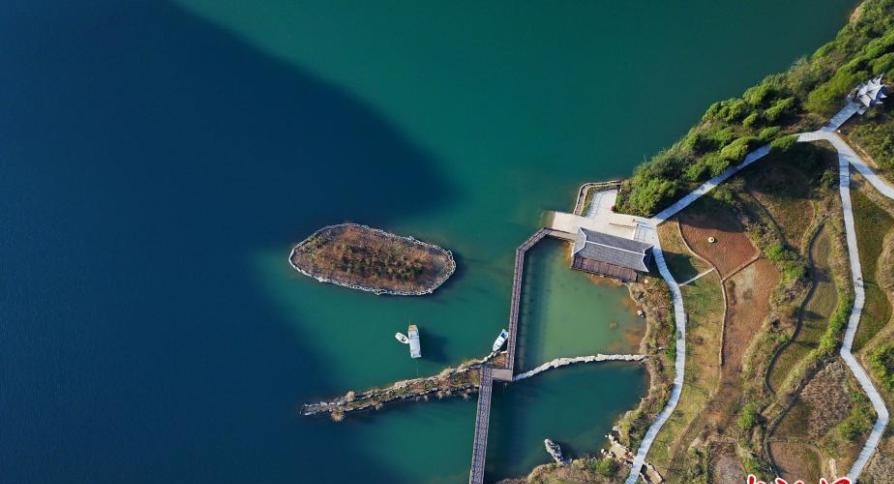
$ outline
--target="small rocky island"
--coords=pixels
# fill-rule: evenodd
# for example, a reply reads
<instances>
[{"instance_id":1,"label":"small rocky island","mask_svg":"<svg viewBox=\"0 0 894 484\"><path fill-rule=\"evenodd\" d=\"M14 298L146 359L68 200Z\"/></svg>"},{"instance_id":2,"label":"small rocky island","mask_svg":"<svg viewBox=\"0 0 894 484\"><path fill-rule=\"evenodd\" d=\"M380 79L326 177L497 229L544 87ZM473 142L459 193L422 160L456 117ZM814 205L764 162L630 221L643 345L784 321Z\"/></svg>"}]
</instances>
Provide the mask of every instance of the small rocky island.
<instances>
[{"instance_id":1,"label":"small rocky island","mask_svg":"<svg viewBox=\"0 0 894 484\"><path fill-rule=\"evenodd\" d=\"M430 294L448 279L455 272L456 264L451 251L408 237L400 236L359 224L346 223L323 227L295 246L290 254L289 261L292 267L303 274L320 281L378 294L401 295L419 295Z\"/></svg>"}]
</instances>

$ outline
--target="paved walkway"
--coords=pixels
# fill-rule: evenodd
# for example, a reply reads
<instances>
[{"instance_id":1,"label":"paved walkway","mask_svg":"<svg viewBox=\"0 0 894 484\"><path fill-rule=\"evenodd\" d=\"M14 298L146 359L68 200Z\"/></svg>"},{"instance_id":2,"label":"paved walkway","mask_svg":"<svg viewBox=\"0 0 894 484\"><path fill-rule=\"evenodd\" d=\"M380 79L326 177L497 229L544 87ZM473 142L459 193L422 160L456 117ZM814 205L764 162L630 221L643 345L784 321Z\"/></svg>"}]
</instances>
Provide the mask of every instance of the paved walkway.
<instances>
[{"instance_id":1,"label":"paved walkway","mask_svg":"<svg viewBox=\"0 0 894 484\"><path fill-rule=\"evenodd\" d=\"M683 282L679 283L681 287L689 284L694 282L710 273L715 271L715 270L712 266L712 268L705 271L696 275L689 279Z\"/></svg>"},{"instance_id":2,"label":"paved walkway","mask_svg":"<svg viewBox=\"0 0 894 484\"><path fill-rule=\"evenodd\" d=\"M869 398L877 414L877 419L868 439L856 460L848 473L848 477L855 482L876 450L889 420L889 413L882 397L876 389L868 375L852 353L852 345L858 328L865 299L865 295L850 193L850 166L854 166L875 187L885 196L894 199L894 189L875 174L855 152L837 133L823 130L819 132L806 133L799 136L799 141L805 142L821 140L830 141L838 152L840 184L839 189L842 203L851 276L855 292L855 299L840 352L841 356L852 372Z\"/></svg>"},{"instance_id":3,"label":"paved walkway","mask_svg":"<svg viewBox=\"0 0 894 484\"><path fill-rule=\"evenodd\" d=\"M734 175L751 164L767 155L770 151L770 145L764 145L747 154L743 161L737 165L729 167L720 174L710 179L688 194L652 218L652 222L656 225L662 223L689 205L702 196L709 192Z\"/></svg>"},{"instance_id":4,"label":"paved walkway","mask_svg":"<svg viewBox=\"0 0 894 484\"><path fill-rule=\"evenodd\" d=\"M833 116L823 129L831 131L837 130L841 126L855 114L859 111L860 105L850 100L847 105L838 112L837 114Z\"/></svg>"},{"instance_id":5,"label":"paved walkway","mask_svg":"<svg viewBox=\"0 0 894 484\"><path fill-rule=\"evenodd\" d=\"M655 438L676 407L680 397L684 380L686 344L685 336L686 332L686 315L683 304L682 294L679 286L674 279L665 261L656 230L652 232L653 253L658 270L670 288L674 309L676 332L676 338L675 373L671 395L665 407L659 414L647 431L633 460L631 471L624 484L635 484L639 478L647 455Z\"/></svg>"},{"instance_id":6,"label":"paved walkway","mask_svg":"<svg viewBox=\"0 0 894 484\"><path fill-rule=\"evenodd\" d=\"M847 234L848 248L856 297L840 354L869 397L878 416L870 436L848 474L851 480L855 482L876 449L889 420L889 414L883 400L867 374L851 352L852 345L859 322L865 298L849 192L850 180L849 165L855 167L879 192L894 200L894 188L878 176L831 127L836 123L841 124L853 115L852 106L848 105L843 109L820 131L799 134L798 141L803 142L826 140L834 146L839 155L840 190ZM638 481L647 455L655 438L674 410L679 400L685 376L685 342L686 318L680 286L674 279L667 267L655 228L740 171L769 153L771 146L765 145L749 153L740 164L729 168L719 175L709 180L652 218L649 224L653 230L649 237L659 271L671 290L675 316L676 342L675 375L671 395L666 405L646 432L634 459L630 473L624 484L634 484Z\"/></svg>"}]
</instances>

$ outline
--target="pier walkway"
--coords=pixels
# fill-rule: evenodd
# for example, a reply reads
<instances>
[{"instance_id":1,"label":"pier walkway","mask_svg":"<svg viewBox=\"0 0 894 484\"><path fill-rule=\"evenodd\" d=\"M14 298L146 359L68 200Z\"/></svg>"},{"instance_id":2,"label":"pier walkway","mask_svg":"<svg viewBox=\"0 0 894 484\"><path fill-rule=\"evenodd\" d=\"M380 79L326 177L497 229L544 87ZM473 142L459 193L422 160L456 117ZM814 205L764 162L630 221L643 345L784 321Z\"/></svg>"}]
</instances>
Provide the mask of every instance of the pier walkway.
<instances>
[{"instance_id":1,"label":"pier walkway","mask_svg":"<svg viewBox=\"0 0 894 484\"><path fill-rule=\"evenodd\" d=\"M509 326L509 337L507 343L508 355L506 368L509 370L508 377L508 381L512 381L512 374L514 370L515 357L517 341L519 312L523 279L524 264L526 252L538 242L548 235L550 235L555 231L548 229L540 229L519 246L516 250L512 292L510 305Z\"/></svg>"},{"instance_id":2,"label":"pier walkway","mask_svg":"<svg viewBox=\"0 0 894 484\"><path fill-rule=\"evenodd\" d=\"M481 370L481 378L476 417L472 459L469 481L470 484L479 484L483 482L488 432L491 396L493 381L513 382L514 377L515 359L522 288L524 280L524 268L526 252L545 237L550 236L568 241L574 241L574 235L546 228L542 228L533 234L516 249L512 293L511 297L507 346L507 362L504 368L494 368L489 365L482 365Z\"/></svg>"},{"instance_id":3,"label":"pier walkway","mask_svg":"<svg viewBox=\"0 0 894 484\"><path fill-rule=\"evenodd\" d=\"M481 367L480 387L477 406L476 419L472 455L472 460L469 479L469 484L483 484L490 413L492 389L493 385L492 369L488 364Z\"/></svg>"}]
</instances>

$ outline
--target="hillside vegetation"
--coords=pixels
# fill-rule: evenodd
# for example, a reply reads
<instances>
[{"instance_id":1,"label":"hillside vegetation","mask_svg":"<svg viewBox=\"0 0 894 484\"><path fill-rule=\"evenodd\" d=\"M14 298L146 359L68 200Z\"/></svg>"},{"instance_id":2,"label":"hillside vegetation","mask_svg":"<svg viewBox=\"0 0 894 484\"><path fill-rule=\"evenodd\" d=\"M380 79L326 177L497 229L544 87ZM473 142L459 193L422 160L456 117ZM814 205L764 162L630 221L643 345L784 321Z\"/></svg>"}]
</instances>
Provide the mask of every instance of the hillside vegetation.
<instances>
[{"instance_id":1,"label":"hillside vegetation","mask_svg":"<svg viewBox=\"0 0 894 484\"><path fill-rule=\"evenodd\" d=\"M846 94L858 84L874 75L883 74L889 80L894 78L894 0L867 0L849 24L844 27L833 41L820 48L811 57L799 59L787 72L769 76L757 85L746 90L741 97L716 102L709 107L698 124L676 143L637 168L633 176L623 184L617 203L617 210L639 215L652 215L701 182L720 173L726 168L741 161L750 150L767 143L785 144L793 142L786 135L818 128L843 105ZM890 132L876 132L867 129L861 136L866 144L881 146L880 153L888 153L891 149ZM894 163L894 159L884 154L883 161Z\"/></svg>"}]
</instances>

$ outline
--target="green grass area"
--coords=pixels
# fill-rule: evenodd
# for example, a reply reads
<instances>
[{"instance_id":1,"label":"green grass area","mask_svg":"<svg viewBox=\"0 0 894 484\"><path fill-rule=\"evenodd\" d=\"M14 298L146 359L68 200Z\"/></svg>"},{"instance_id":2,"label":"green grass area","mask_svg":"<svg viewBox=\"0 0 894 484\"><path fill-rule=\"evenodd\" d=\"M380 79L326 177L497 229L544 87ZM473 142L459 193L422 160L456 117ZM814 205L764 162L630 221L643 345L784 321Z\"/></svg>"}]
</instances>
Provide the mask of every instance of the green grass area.
<instances>
[{"instance_id":1,"label":"green grass area","mask_svg":"<svg viewBox=\"0 0 894 484\"><path fill-rule=\"evenodd\" d=\"M870 368L873 374L879 381L883 383L884 387L887 392L894 392L894 343L886 343L872 350L869 356Z\"/></svg>"},{"instance_id":2,"label":"green grass area","mask_svg":"<svg viewBox=\"0 0 894 484\"><path fill-rule=\"evenodd\" d=\"M877 280L878 261L883 249L883 241L885 236L894 226L894 219L884 210L873 202L864 194L858 190L852 190L851 195L853 206L862 273L866 296L865 304L854 344L854 349L859 350L882 328L889 322L892 312L891 304Z\"/></svg>"},{"instance_id":3,"label":"green grass area","mask_svg":"<svg viewBox=\"0 0 894 484\"><path fill-rule=\"evenodd\" d=\"M662 250L666 262L673 276L677 282L681 282L686 281L705 271L709 270L711 266L691 253L679 235L678 221L673 220L660 225L658 230L662 245Z\"/></svg>"},{"instance_id":4,"label":"green grass area","mask_svg":"<svg viewBox=\"0 0 894 484\"><path fill-rule=\"evenodd\" d=\"M859 83L879 73L894 78L894 0L868 0L861 5L862 14L843 28L833 41L818 49L812 56L799 60L786 72L769 76L739 97L716 102L709 107L697 125L671 147L657 154L638 168L622 187L617 204L621 211L641 215L651 215L675 200L693 185L718 174L732 164L739 163L750 150L789 134L817 127L844 105L845 95Z\"/></svg>"},{"instance_id":5,"label":"green grass area","mask_svg":"<svg viewBox=\"0 0 894 484\"><path fill-rule=\"evenodd\" d=\"M894 116L890 111L890 105L884 105L885 112L880 109L871 111L859 119L850 121L847 126L847 134L852 141L867 152L878 165L878 172L886 176L891 180L894 180Z\"/></svg>"},{"instance_id":6,"label":"green grass area","mask_svg":"<svg viewBox=\"0 0 894 484\"><path fill-rule=\"evenodd\" d=\"M687 371L681 398L675 410L657 437L648 457L648 461L662 469L674 468L678 462L678 453L686 452L685 445L677 445L688 436L687 428L703 411L718 385L719 369L718 355L722 333L723 301L719 277L716 272L707 275L682 288L688 316L687 339ZM661 238L663 246L665 238Z\"/></svg>"},{"instance_id":7,"label":"green grass area","mask_svg":"<svg viewBox=\"0 0 894 484\"><path fill-rule=\"evenodd\" d=\"M783 349L772 366L768 378L772 389L777 390L782 388L783 383L794 366L801 361L813 350L818 348L838 301L837 292L830 266L831 239L827 228L823 228L812 243L810 252L813 268L809 273L815 284L799 315L799 328L790 344Z\"/></svg>"}]
</instances>

